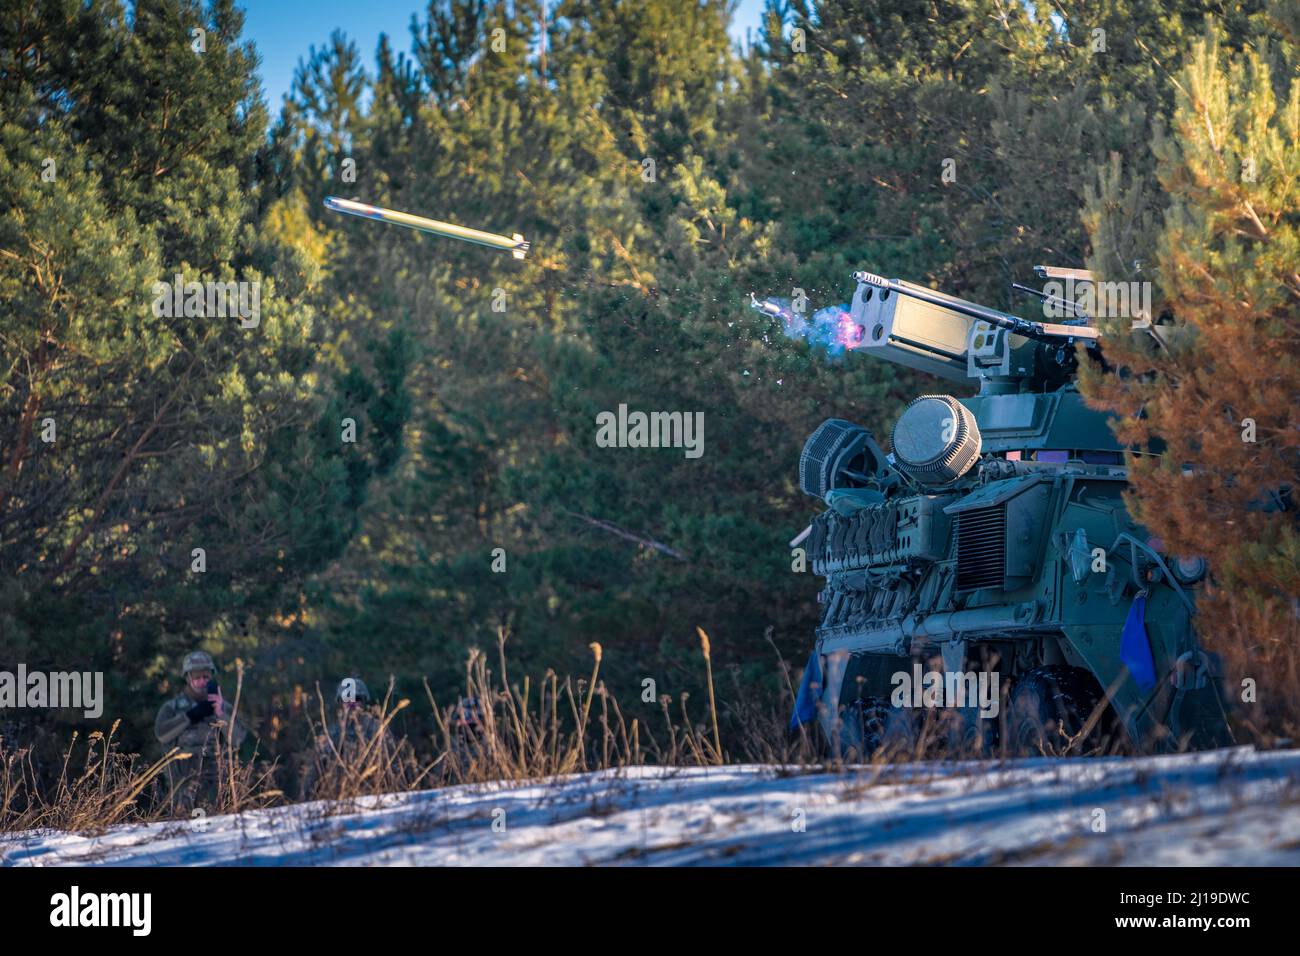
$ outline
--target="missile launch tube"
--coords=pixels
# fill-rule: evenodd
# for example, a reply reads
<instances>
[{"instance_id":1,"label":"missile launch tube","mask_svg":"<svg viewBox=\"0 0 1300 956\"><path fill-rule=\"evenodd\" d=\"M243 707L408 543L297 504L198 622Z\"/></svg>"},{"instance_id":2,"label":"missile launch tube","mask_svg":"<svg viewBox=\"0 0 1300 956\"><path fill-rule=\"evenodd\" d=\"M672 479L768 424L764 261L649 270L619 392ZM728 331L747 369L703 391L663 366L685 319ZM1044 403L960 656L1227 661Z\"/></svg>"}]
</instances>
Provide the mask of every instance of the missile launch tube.
<instances>
[{"instance_id":1,"label":"missile launch tube","mask_svg":"<svg viewBox=\"0 0 1300 956\"><path fill-rule=\"evenodd\" d=\"M1042 341L1055 342L1061 339L1079 339L1092 348L1098 344L1098 331L1090 326L1055 324L1030 321L900 280L892 280L864 271L854 272L854 280L883 290L911 297L991 324L1025 337Z\"/></svg>"}]
</instances>

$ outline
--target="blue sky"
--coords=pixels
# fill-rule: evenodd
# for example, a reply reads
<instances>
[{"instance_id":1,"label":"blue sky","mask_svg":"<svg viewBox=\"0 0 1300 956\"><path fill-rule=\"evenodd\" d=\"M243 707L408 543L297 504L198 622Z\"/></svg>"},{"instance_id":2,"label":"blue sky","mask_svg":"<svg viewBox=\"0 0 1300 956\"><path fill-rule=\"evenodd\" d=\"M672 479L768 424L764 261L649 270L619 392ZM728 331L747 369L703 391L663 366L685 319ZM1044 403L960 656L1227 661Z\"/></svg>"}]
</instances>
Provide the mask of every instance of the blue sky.
<instances>
[{"instance_id":1,"label":"blue sky","mask_svg":"<svg viewBox=\"0 0 1300 956\"><path fill-rule=\"evenodd\" d=\"M246 12L244 35L254 41L262 58L261 75L271 113L277 113L283 95L290 87L298 60L306 57L310 45L323 46L334 29L341 29L356 42L367 68L371 68L380 33L387 33L395 49L408 50L410 43L409 26L413 12L423 14L428 0L242 0L239 4ZM731 29L733 38L743 41L747 27L757 32L763 9L763 0L739 0Z\"/></svg>"}]
</instances>

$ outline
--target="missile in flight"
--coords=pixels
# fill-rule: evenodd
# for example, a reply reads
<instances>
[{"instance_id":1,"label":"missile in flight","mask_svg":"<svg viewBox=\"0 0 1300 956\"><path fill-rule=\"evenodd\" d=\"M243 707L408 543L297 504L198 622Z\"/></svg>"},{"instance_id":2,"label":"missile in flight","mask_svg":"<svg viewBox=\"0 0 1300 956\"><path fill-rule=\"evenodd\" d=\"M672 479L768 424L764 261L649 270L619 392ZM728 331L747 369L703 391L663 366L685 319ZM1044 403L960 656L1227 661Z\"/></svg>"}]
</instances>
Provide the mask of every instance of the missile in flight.
<instances>
[{"instance_id":1,"label":"missile in flight","mask_svg":"<svg viewBox=\"0 0 1300 956\"><path fill-rule=\"evenodd\" d=\"M458 239L511 252L515 259L524 259L529 249L529 243L517 233L509 237L351 200L331 196L324 199L324 205L332 211L397 225L436 235Z\"/></svg>"}]
</instances>

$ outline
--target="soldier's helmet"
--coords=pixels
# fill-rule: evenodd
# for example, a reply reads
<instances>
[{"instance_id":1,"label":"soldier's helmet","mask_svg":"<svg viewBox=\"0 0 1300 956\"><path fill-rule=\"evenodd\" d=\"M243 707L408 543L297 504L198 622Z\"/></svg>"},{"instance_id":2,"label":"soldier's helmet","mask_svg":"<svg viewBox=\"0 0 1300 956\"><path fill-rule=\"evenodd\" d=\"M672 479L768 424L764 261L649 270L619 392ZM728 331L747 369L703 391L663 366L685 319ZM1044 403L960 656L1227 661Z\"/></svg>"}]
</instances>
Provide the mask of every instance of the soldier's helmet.
<instances>
[{"instance_id":1,"label":"soldier's helmet","mask_svg":"<svg viewBox=\"0 0 1300 956\"><path fill-rule=\"evenodd\" d=\"M187 678L192 671L205 669L215 674L217 669L214 661L209 653L202 651L193 651L184 658L181 674Z\"/></svg>"},{"instance_id":2,"label":"soldier's helmet","mask_svg":"<svg viewBox=\"0 0 1300 956\"><path fill-rule=\"evenodd\" d=\"M338 704L356 702L364 705L370 703L370 695L367 687L359 677L349 677L343 679L338 686L335 697Z\"/></svg>"}]
</instances>

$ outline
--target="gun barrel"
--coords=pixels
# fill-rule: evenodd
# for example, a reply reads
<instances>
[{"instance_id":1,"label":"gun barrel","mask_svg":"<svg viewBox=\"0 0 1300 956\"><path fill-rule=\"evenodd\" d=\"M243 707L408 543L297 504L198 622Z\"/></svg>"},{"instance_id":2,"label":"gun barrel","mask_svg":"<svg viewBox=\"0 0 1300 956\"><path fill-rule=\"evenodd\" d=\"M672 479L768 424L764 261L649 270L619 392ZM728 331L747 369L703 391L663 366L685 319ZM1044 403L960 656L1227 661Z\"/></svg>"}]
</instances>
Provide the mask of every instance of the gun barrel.
<instances>
[{"instance_id":1,"label":"gun barrel","mask_svg":"<svg viewBox=\"0 0 1300 956\"><path fill-rule=\"evenodd\" d=\"M1058 342L1063 339L1078 339L1090 346L1098 345L1098 330L1089 326L1046 323L1031 321L900 280L892 280L864 271L854 272L854 280L876 288L908 297L1007 329L1016 334L1041 341Z\"/></svg>"},{"instance_id":2,"label":"gun barrel","mask_svg":"<svg viewBox=\"0 0 1300 956\"><path fill-rule=\"evenodd\" d=\"M1035 296L1043 302L1050 305L1063 314L1068 313L1080 321L1086 323L1091 321L1091 317L1082 311L1077 303L1071 300L1052 295L1019 283L1012 283L1011 287L1014 291Z\"/></svg>"},{"instance_id":3,"label":"gun barrel","mask_svg":"<svg viewBox=\"0 0 1300 956\"><path fill-rule=\"evenodd\" d=\"M324 200L324 205L332 211L393 224L419 231L470 242L508 251L517 259L523 259L529 249L529 244L519 233L510 237L355 201L330 196Z\"/></svg>"}]
</instances>

